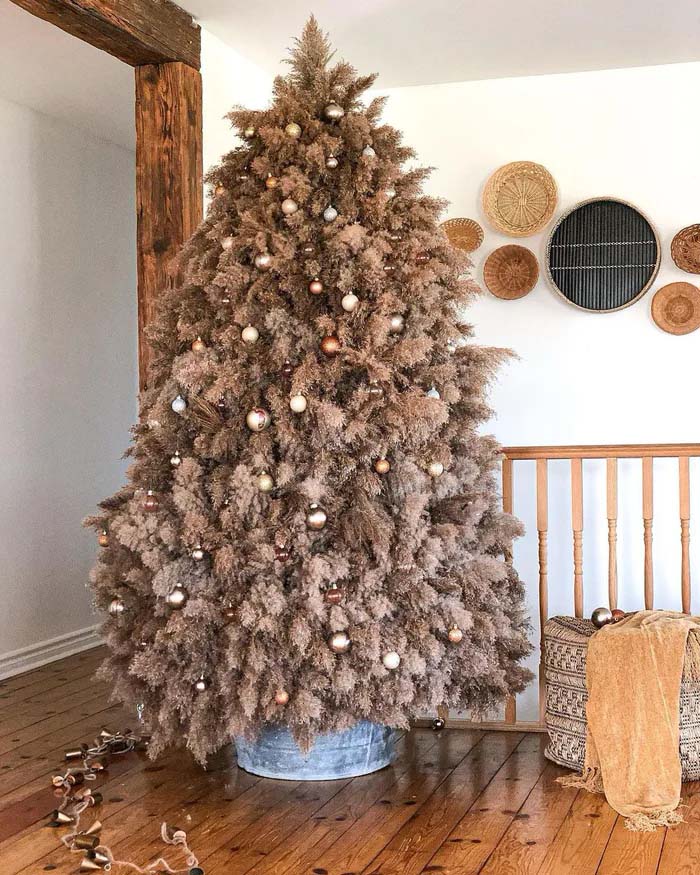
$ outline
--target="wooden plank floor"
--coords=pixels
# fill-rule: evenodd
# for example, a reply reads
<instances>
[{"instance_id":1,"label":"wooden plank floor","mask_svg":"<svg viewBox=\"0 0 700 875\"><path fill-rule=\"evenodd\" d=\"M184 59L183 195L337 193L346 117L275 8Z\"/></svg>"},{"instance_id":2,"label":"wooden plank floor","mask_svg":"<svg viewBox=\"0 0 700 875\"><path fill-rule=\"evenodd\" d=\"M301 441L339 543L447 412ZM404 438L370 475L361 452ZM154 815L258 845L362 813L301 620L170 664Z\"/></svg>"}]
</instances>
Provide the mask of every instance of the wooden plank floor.
<instances>
[{"instance_id":1,"label":"wooden plank floor","mask_svg":"<svg viewBox=\"0 0 700 875\"><path fill-rule=\"evenodd\" d=\"M601 797L558 786L554 779L565 772L543 758L544 736L532 734L417 729L399 739L397 760L390 768L366 777L332 782L302 783L258 779L235 768L230 749L219 753L205 772L183 751L172 751L154 763L135 753L114 761L98 785L105 799L97 815L104 825L102 836L118 857L146 865L163 853L158 831L162 819L187 830L191 845L208 875L471 875L594 875L680 875L700 872L700 784L684 787L686 823L668 832L630 833ZM77 872L80 856L71 854L58 842L62 831L43 826L56 802L49 778L61 768L64 748L92 739L105 724L114 730L134 725L133 715L107 701L108 688L91 677L102 656L98 648L0 683L0 858L2 875Z\"/></svg>"}]
</instances>

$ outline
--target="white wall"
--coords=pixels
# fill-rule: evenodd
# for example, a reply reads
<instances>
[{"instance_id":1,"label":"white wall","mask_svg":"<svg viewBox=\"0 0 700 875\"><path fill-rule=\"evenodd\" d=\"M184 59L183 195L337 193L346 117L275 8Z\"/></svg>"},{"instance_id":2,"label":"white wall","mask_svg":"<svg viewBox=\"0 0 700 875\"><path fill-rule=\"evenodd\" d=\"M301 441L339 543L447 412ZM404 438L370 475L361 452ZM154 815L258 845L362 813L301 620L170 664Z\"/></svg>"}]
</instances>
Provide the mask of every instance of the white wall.
<instances>
[{"instance_id":1,"label":"white wall","mask_svg":"<svg viewBox=\"0 0 700 875\"><path fill-rule=\"evenodd\" d=\"M638 205L658 228L663 249L661 268L653 289L673 280L699 281L677 269L669 256L670 240L681 227L700 220L700 174L696 173L700 118L689 111L700 92L700 63L669 66L393 89L383 119L403 130L406 142L418 150L420 162L437 168L427 188L452 202L445 217L475 217L486 229L485 243L475 254L475 274L480 283L483 261L496 246L515 241L534 249L542 265L547 232L518 241L491 231L480 207L481 190L491 172L508 161L531 160L544 164L556 178L561 198L556 215L587 197L614 195ZM469 311L479 343L513 348L521 358L503 370L490 398L496 413L488 427L506 445L700 441L700 406L695 401L694 379L700 359L700 331L680 338L664 334L650 318L651 292L632 307L611 315L581 312L558 297L542 278L533 292L519 301L503 302L485 292ZM671 460L655 463L655 557L658 607L680 608L677 464ZM621 463L619 545L621 606L639 608L643 585L640 462ZM586 612L607 601L607 535L603 463L584 462L585 495L584 576ZM567 462L550 465L550 613L572 613L572 576L570 506ZM530 605L536 617L536 535L533 462L516 465L515 507L529 533L517 546L516 561L530 588ZM700 612L700 551L693 549L690 563L697 581L692 609ZM693 463L693 516L700 522L700 465ZM524 714L534 717L532 691L525 699Z\"/></svg>"},{"instance_id":2,"label":"white wall","mask_svg":"<svg viewBox=\"0 0 700 875\"><path fill-rule=\"evenodd\" d=\"M94 533L81 529L81 519L122 483L124 466L120 458L129 440L128 430L136 415L136 331L134 153L0 97L0 293L2 400L0 423L0 674L90 641L84 630L95 623L86 583L96 550ZM62 639L46 651L46 641Z\"/></svg>"}]
</instances>

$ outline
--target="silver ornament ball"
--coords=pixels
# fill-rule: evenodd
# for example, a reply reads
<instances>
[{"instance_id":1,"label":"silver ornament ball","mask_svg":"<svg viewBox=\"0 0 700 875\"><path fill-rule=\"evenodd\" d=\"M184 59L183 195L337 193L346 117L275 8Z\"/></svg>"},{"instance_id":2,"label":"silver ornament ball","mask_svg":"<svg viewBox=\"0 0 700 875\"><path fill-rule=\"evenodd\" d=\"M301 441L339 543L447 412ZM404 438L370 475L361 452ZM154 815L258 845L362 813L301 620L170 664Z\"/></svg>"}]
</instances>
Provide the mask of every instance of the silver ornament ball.
<instances>
[{"instance_id":1,"label":"silver ornament ball","mask_svg":"<svg viewBox=\"0 0 700 875\"><path fill-rule=\"evenodd\" d=\"M178 394L175 399L171 403L171 407L173 411L179 414L183 413L187 406L185 399L180 395Z\"/></svg>"},{"instance_id":2,"label":"silver ornament ball","mask_svg":"<svg viewBox=\"0 0 700 875\"><path fill-rule=\"evenodd\" d=\"M247 427L254 432L259 432L267 428L270 423L270 415L264 408L254 408L247 413L246 418Z\"/></svg>"},{"instance_id":3,"label":"silver ornament ball","mask_svg":"<svg viewBox=\"0 0 700 875\"><path fill-rule=\"evenodd\" d=\"M174 454L170 458L170 465L175 468L179 467L182 461L179 451L176 450Z\"/></svg>"},{"instance_id":4,"label":"silver ornament ball","mask_svg":"<svg viewBox=\"0 0 700 875\"><path fill-rule=\"evenodd\" d=\"M286 198L281 205L281 209L284 215L289 216L293 215L298 209L298 204L291 198Z\"/></svg>"},{"instance_id":5,"label":"silver ornament ball","mask_svg":"<svg viewBox=\"0 0 700 875\"><path fill-rule=\"evenodd\" d=\"M376 157L376 153L372 146L368 144L364 148L362 152L362 156L369 159Z\"/></svg>"},{"instance_id":6,"label":"silver ornament ball","mask_svg":"<svg viewBox=\"0 0 700 875\"><path fill-rule=\"evenodd\" d=\"M426 394L428 398L429 397L435 399L440 399L440 394L438 390L433 386Z\"/></svg>"},{"instance_id":7,"label":"silver ornament ball","mask_svg":"<svg viewBox=\"0 0 700 875\"><path fill-rule=\"evenodd\" d=\"M260 253L255 256L254 262L256 267L261 270L266 270L271 267L272 259L269 253Z\"/></svg>"},{"instance_id":8,"label":"silver ornament ball","mask_svg":"<svg viewBox=\"0 0 700 875\"><path fill-rule=\"evenodd\" d=\"M327 120L332 121L338 121L344 116L345 112L342 107L335 103L329 103L324 109L324 115Z\"/></svg>"},{"instance_id":9,"label":"silver ornament ball","mask_svg":"<svg viewBox=\"0 0 700 875\"><path fill-rule=\"evenodd\" d=\"M335 632L329 639L328 644L331 650L335 653L345 653L350 649L351 643L348 635L344 632Z\"/></svg>"},{"instance_id":10,"label":"silver ornament ball","mask_svg":"<svg viewBox=\"0 0 700 875\"><path fill-rule=\"evenodd\" d=\"M188 597L186 591L180 586L176 586L166 595L166 604L170 607L177 610L182 608L185 606Z\"/></svg>"},{"instance_id":11,"label":"silver ornament ball","mask_svg":"<svg viewBox=\"0 0 700 875\"><path fill-rule=\"evenodd\" d=\"M390 333L395 334L402 333L405 327L405 320L402 314L394 314L390 316L389 329Z\"/></svg>"},{"instance_id":12,"label":"silver ornament ball","mask_svg":"<svg viewBox=\"0 0 700 875\"><path fill-rule=\"evenodd\" d=\"M119 598L113 598L109 605L108 611L111 616L116 617L120 616L125 610L125 606L123 601Z\"/></svg>"},{"instance_id":13,"label":"silver ornament ball","mask_svg":"<svg viewBox=\"0 0 700 875\"><path fill-rule=\"evenodd\" d=\"M349 293L344 295L341 301L341 305L343 309L347 312L352 312L356 309L359 304L359 298L353 293Z\"/></svg>"},{"instance_id":14,"label":"silver ornament ball","mask_svg":"<svg viewBox=\"0 0 700 875\"><path fill-rule=\"evenodd\" d=\"M594 626L599 629L608 624L613 622L613 616L611 610L606 607L599 607L594 609L591 616L591 620Z\"/></svg>"},{"instance_id":15,"label":"silver ornament ball","mask_svg":"<svg viewBox=\"0 0 700 875\"><path fill-rule=\"evenodd\" d=\"M338 213L336 209L330 204L324 211L323 216L324 220L328 223L332 222L338 217Z\"/></svg>"},{"instance_id":16,"label":"silver ornament ball","mask_svg":"<svg viewBox=\"0 0 700 875\"><path fill-rule=\"evenodd\" d=\"M311 530L316 531L322 530L326 526L327 520L327 513L318 504L312 503L309 508L306 518L307 527Z\"/></svg>"},{"instance_id":17,"label":"silver ornament ball","mask_svg":"<svg viewBox=\"0 0 700 875\"><path fill-rule=\"evenodd\" d=\"M339 163L337 158L333 155L329 155L326 160L326 167L329 169L336 169Z\"/></svg>"},{"instance_id":18,"label":"silver ornament ball","mask_svg":"<svg viewBox=\"0 0 700 875\"><path fill-rule=\"evenodd\" d=\"M196 544L191 553L192 559L196 561L200 561L204 560L205 552L201 546L202 545Z\"/></svg>"},{"instance_id":19,"label":"silver ornament ball","mask_svg":"<svg viewBox=\"0 0 700 875\"><path fill-rule=\"evenodd\" d=\"M201 693L205 692L209 688L209 683L207 679L203 676L202 676L195 682L194 687L196 692Z\"/></svg>"},{"instance_id":20,"label":"silver ornament ball","mask_svg":"<svg viewBox=\"0 0 700 875\"><path fill-rule=\"evenodd\" d=\"M395 651L389 651L382 656L382 660L384 667L390 670L394 670L398 668L401 661L400 655Z\"/></svg>"}]
</instances>

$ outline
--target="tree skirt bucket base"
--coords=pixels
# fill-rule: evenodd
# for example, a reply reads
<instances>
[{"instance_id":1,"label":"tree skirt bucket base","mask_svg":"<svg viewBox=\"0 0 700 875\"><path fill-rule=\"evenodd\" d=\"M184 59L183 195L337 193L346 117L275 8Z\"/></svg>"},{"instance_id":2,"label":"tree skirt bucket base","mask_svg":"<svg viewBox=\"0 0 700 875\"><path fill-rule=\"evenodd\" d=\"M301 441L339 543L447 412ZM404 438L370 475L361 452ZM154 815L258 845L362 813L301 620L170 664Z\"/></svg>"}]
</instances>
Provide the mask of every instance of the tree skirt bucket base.
<instances>
[{"instance_id":1,"label":"tree skirt bucket base","mask_svg":"<svg viewBox=\"0 0 700 875\"><path fill-rule=\"evenodd\" d=\"M302 753L287 727L272 724L265 727L258 738L252 742L242 737L235 737L238 766L248 772L262 777L298 781L334 780L354 777L375 772L389 765L394 757L394 731L388 727L366 721L360 721L349 729L319 736L310 751Z\"/></svg>"}]
</instances>

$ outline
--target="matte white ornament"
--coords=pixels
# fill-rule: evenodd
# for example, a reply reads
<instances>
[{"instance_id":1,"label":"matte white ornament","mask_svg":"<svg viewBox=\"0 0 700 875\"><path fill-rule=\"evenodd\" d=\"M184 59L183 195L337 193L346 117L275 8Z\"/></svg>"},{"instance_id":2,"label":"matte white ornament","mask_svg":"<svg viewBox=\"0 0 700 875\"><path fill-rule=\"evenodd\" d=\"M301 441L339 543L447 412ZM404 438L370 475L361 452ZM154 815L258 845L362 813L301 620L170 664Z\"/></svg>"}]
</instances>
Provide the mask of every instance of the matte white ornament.
<instances>
[{"instance_id":1,"label":"matte white ornament","mask_svg":"<svg viewBox=\"0 0 700 875\"><path fill-rule=\"evenodd\" d=\"M259 253L255 258L254 262L256 267L262 270L266 270L270 268L272 260L269 253Z\"/></svg>"},{"instance_id":2,"label":"matte white ornament","mask_svg":"<svg viewBox=\"0 0 700 875\"><path fill-rule=\"evenodd\" d=\"M347 312L353 312L357 307L359 303L359 298L353 293L349 293L344 295L341 301L341 305L343 309Z\"/></svg>"},{"instance_id":3,"label":"matte white ornament","mask_svg":"<svg viewBox=\"0 0 700 875\"><path fill-rule=\"evenodd\" d=\"M337 210L330 204L324 211L323 216L324 220L328 223L332 222L337 218L338 214Z\"/></svg>"},{"instance_id":4,"label":"matte white ornament","mask_svg":"<svg viewBox=\"0 0 700 875\"><path fill-rule=\"evenodd\" d=\"M342 107L335 103L331 103L326 106L324 110L324 114L326 118L330 121L337 121L341 119L344 115L345 111Z\"/></svg>"},{"instance_id":5,"label":"matte white ornament","mask_svg":"<svg viewBox=\"0 0 700 875\"><path fill-rule=\"evenodd\" d=\"M274 481L271 475L266 472L262 472L258 478L258 487L260 491L266 493L271 491L274 487Z\"/></svg>"},{"instance_id":6,"label":"matte white ornament","mask_svg":"<svg viewBox=\"0 0 700 875\"><path fill-rule=\"evenodd\" d=\"M442 475L444 471L444 465L438 461L434 461L429 464L428 468L428 472L432 478L436 478Z\"/></svg>"},{"instance_id":7,"label":"matte white ornament","mask_svg":"<svg viewBox=\"0 0 700 875\"><path fill-rule=\"evenodd\" d=\"M426 394L427 396L428 397L436 399L440 399L440 394L438 390L433 386Z\"/></svg>"},{"instance_id":8,"label":"matte white ornament","mask_svg":"<svg viewBox=\"0 0 700 875\"><path fill-rule=\"evenodd\" d=\"M296 123L292 122L285 127L285 131L287 135L294 139L298 139L301 135L302 131L300 126Z\"/></svg>"},{"instance_id":9,"label":"matte white ornament","mask_svg":"<svg viewBox=\"0 0 700 875\"><path fill-rule=\"evenodd\" d=\"M401 660L400 655L395 651L389 651L383 655L382 660L383 664L386 668L390 670L394 670L398 668Z\"/></svg>"},{"instance_id":10,"label":"matte white ornament","mask_svg":"<svg viewBox=\"0 0 700 875\"><path fill-rule=\"evenodd\" d=\"M259 338L259 334L258 329L251 325L247 325L241 332L241 337L244 342L248 344L252 344L256 342Z\"/></svg>"},{"instance_id":11,"label":"matte white ornament","mask_svg":"<svg viewBox=\"0 0 700 875\"><path fill-rule=\"evenodd\" d=\"M222 249L226 251L230 251L233 247L234 243L234 237L230 236L227 236L221 239L221 245Z\"/></svg>"},{"instance_id":12,"label":"matte white ornament","mask_svg":"<svg viewBox=\"0 0 700 875\"><path fill-rule=\"evenodd\" d=\"M182 396L178 394L175 399L171 403L171 407L173 411L179 414L183 413L186 409L187 405L185 400Z\"/></svg>"},{"instance_id":13,"label":"matte white ornament","mask_svg":"<svg viewBox=\"0 0 700 875\"><path fill-rule=\"evenodd\" d=\"M294 214L298 209L298 205L292 198L288 198L283 201L281 205L281 209L284 215L289 216Z\"/></svg>"},{"instance_id":14,"label":"matte white ornament","mask_svg":"<svg viewBox=\"0 0 700 875\"><path fill-rule=\"evenodd\" d=\"M376 157L376 153L372 146L368 144L364 148L362 152L363 157L370 159Z\"/></svg>"},{"instance_id":15,"label":"matte white ornament","mask_svg":"<svg viewBox=\"0 0 700 875\"><path fill-rule=\"evenodd\" d=\"M292 411L296 413L303 413L307 408L307 401L306 397L302 394L293 395L290 399L289 405Z\"/></svg>"},{"instance_id":16,"label":"matte white ornament","mask_svg":"<svg viewBox=\"0 0 700 875\"><path fill-rule=\"evenodd\" d=\"M307 526L310 530L319 531L326 527L327 519L327 513L316 503L312 503L309 507L306 517Z\"/></svg>"}]
</instances>

